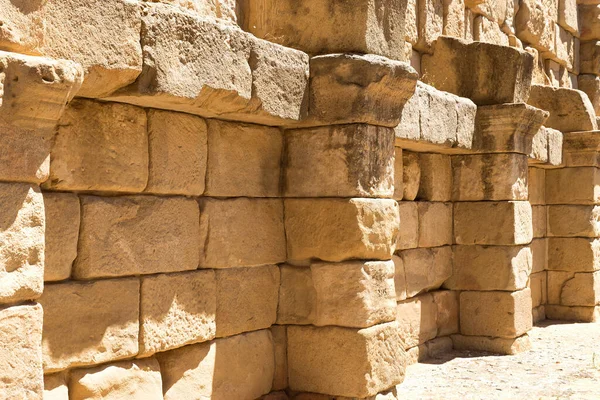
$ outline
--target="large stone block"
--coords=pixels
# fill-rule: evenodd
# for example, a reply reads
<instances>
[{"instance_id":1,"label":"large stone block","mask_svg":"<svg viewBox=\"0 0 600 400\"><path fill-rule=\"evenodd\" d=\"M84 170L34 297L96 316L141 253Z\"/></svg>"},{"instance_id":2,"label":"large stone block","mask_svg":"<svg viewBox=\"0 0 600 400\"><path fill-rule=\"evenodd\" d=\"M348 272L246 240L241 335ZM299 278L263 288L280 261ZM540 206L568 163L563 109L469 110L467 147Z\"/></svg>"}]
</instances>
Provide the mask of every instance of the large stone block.
<instances>
[{"instance_id":1,"label":"large stone block","mask_svg":"<svg viewBox=\"0 0 600 400\"><path fill-rule=\"evenodd\" d=\"M363 398L377 393L402 382L406 363L405 354L402 348L402 338L399 332L397 323L391 322L359 330L339 327L314 327L292 326L288 327L288 362L289 384L291 390L322 393L333 395Z\"/></svg>"},{"instance_id":2,"label":"large stone block","mask_svg":"<svg viewBox=\"0 0 600 400\"><path fill-rule=\"evenodd\" d=\"M460 244L507 245L529 244L533 237L532 210L528 201L511 201L509 202L462 202L454 204L454 227L455 243Z\"/></svg>"},{"instance_id":3,"label":"large stone block","mask_svg":"<svg viewBox=\"0 0 600 400\"><path fill-rule=\"evenodd\" d=\"M532 255L532 273L540 272L548 269L548 240L545 238L541 239L533 239L529 247L530 247Z\"/></svg>"},{"instance_id":4,"label":"large stone block","mask_svg":"<svg viewBox=\"0 0 600 400\"><path fill-rule=\"evenodd\" d=\"M490 21L487 16L479 15L474 18L473 25L473 36L474 40L498 45L507 46L509 45L509 37L503 32L498 24L494 21Z\"/></svg>"},{"instance_id":5,"label":"large stone block","mask_svg":"<svg viewBox=\"0 0 600 400\"><path fill-rule=\"evenodd\" d=\"M594 4L594 2L590 2L590 4L580 4L578 8L580 20L579 19L580 39L583 41L600 40L600 4Z\"/></svg>"},{"instance_id":6,"label":"large stone block","mask_svg":"<svg viewBox=\"0 0 600 400\"><path fill-rule=\"evenodd\" d=\"M216 400L239 399L255 399L271 391L275 367L273 341L269 330L262 330L216 340L211 342L187 346L157 355L162 375L164 396L164 400L178 400L182 399L199 400L210 398Z\"/></svg>"},{"instance_id":7,"label":"large stone block","mask_svg":"<svg viewBox=\"0 0 600 400\"><path fill-rule=\"evenodd\" d=\"M530 167L528 170L528 199L531 205L542 205L546 204L545 194L546 188L546 174L545 169Z\"/></svg>"},{"instance_id":8,"label":"large stone block","mask_svg":"<svg viewBox=\"0 0 600 400\"><path fill-rule=\"evenodd\" d=\"M2 378L0 382L0 392L3 399L16 399L33 400L41 398L44 386L41 358L42 327L43 311L39 304L33 305L21 305L0 309L0 374Z\"/></svg>"},{"instance_id":9,"label":"large stone block","mask_svg":"<svg viewBox=\"0 0 600 400\"><path fill-rule=\"evenodd\" d=\"M200 205L201 209L200 238L201 249L200 256L200 266L208 268L224 268L242 266L254 266L279 263L286 260L283 202L277 199L256 199L238 198L236 199L202 199Z\"/></svg>"},{"instance_id":10,"label":"large stone block","mask_svg":"<svg viewBox=\"0 0 600 400\"><path fill-rule=\"evenodd\" d=\"M394 173L393 186L394 192L392 198L399 201L402 200L403 196L404 187L403 182L403 153L402 149L398 147L394 147Z\"/></svg>"},{"instance_id":11,"label":"large stone block","mask_svg":"<svg viewBox=\"0 0 600 400\"><path fill-rule=\"evenodd\" d=\"M406 296L409 298L413 297L422 292L438 288L453 274L452 257L452 251L450 246L435 248L422 248L406 250L399 253L404 267L404 276L406 288Z\"/></svg>"},{"instance_id":12,"label":"large stone block","mask_svg":"<svg viewBox=\"0 0 600 400\"><path fill-rule=\"evenodd\" d=\"M531 248L519 246L468 246L460 245L454 246L453 263L453 275L443 284L446 288L454 290L464 290L487 291L495 290L504 291L511 291L524 289L527 285L533 262Z\"/></svg>"},{"instance_id":13,"label":"large stone block","mask_svg":"<svg viewBox=\"0 0 600 400\"><path fill-rule=\"evenodd\" d=\"M443 33L444 11L444 0L423 0L421 1L417 1L418 18L417 22L418 32L418 38L417 43L413 46L418 50L425 52L431 52L431 48L435 40Z\"/></svg>"},{"instance_id":14,"label":"large stone block","mask_svg":"<svg viewBox=\"0 0 600 400\"><path fill-rule=\"evenodd\" d=\"M159 362L154 358L145 358L139 360L123 361L99 367L84 369L76 369L71 372L69 388L69 400L102 400L108 398L124 398L134 400L162 400L162 383Z\"/></svg>"},{"instance_id":15,"label":"large stone block","mask_svg":"<svg viewBox=\"0 0 600 400\"><path fill-rule=\"evenodd\" d=\"M547 290L547 271L539 272L530 275L530 278L528 286L531 290L532 304L533 308L535 309L540 306L546 305L548 301ZM535 314L534 316L534 324L535 322Z\"/></svg>"},{"instance_id":16,"label":"large stone block","mask_svg":"<svg viewBox=\"0 0 600 400\"><path fill-rule=\"evenodd\" d=\"M401 250L414 248L418 247L419 232L418 209L418 202L398 202L398 206L400 219L400 226L397 238L396 246L396 250Z\"/></svg>"},{"instance_id":17,"label":"large stone block","mask_svg":"<svg viewBox=\"0 0 600 400\"><path fill-rule=\"evenodd\" d=\"M287 325L296 324L309 324L316 318L316 291L313 280L311 269L306 267L297 267L289 265L282 265L280 268L280 280L279 299L277 311L277 324Z\"/></svg>"},{"instance_id":18,"label":"large stone block","mask_svg":"<svg viewBox=\"0 0 600 400\"><path fill-rule=\"evenodd\" d=\"M367 199L356 198L352 199L285 199L285 225L287 241L287 252L288 260L296 262L305 262L313 258L335 262L351 259L389 260L393 254L399 226L398 206L395 200L387 199Z\"/></svg>"},{"instance_id":19,"label":"large stone block","mask_svg":"<svg viewBox=\"0 0 600 400\"><path fill-rule=\"evenodd\" d=\"M600 169L593 167L579 167L575 168L566 168L546 170L546 198L547 204L593 204L600 203Z\"/></svg>"},{"instance_id":20,"label":"large stone block","mask_svg":"<svg viewBox=\"0 0 600 400\"><path fill-rule=\"evenodd\" d=\"M39 49L44 39L45 32L41 9L42 2L36 1L25 4L15 3L9 0L5 0L0 3L0 13L2 16L0 20L0 49L11 52L27 54L39 54Z\"/></svg>"},{"instance_id":21,"label":"large stone block","mask_svg":"<svg viewBox=\"0 0 600 400\"><path fill-rule=\"evenodd\" d=\"M587 272L600 270L600 239L578 238L560 238L554 237L548 239L548 269L553 270Z\"/></svg>"},{"instance_id":22,"label":"large stone block","mask_svg":"<svg viewBox=\"0 0 600 400\"><path fill-rule=\"evenodd\" d=\"M419 155L416 153L404 151L402 152L403 168L403 199L409 201L415 200L419 190L421 171L419 161Z\"/></svg>"},{"instance_id":23,"label":"large stone block","mask_svg":"<svg viewBox=\"0 0 600 400\"><path fill-rule=\"evenodd\" d=\"M444 336L457 333L459 332L459 292L447 290L432 291L433 300L437 308L437 336Z\"/></svg>"},{"instance_id":24,"label":"large stone block","mask_svg":"<svg viewBox=\"0 0 600 400\"><path fill-rule=\"evenodd\" d=\"M517 37L523 41L532 45L541 52L553 52L555 48L555 26L553 20L548 17L548 9L541 0L527 0L519 3L519 7L515 17L515 32ZM555 15L557 10L553 10Z\"/></svg>"},{"instance_id":25,"label":"large stone block","mask_svg":"<svg viewBox=\"0 0 600 400\"><path fill-rule=\"evenodd\" d=\"M480 336L499 337L511 339L516 338L528 332L532 326L532 302L530 288L515 292L503 292L499 291L491 292L463 291L460 295L460 324L461 334L471 336Z\"/></svg>"},{"instance_id":26,"label":"large stone block","mask_svg":"<svg viewBox=\"0 0 600 400\"><path fill-rule=\"evenodd\" d=\"M200 16L205 18L216 19L223 23L234 24L237 22L236 9L236 4L240 1L232 0L145 0L143 1L159 2L173 4L187 9Z\"/></svg>"},{"instance_id":27,"label":"large stone block","mask_svg":"<svg viewBox=\"0 0 600 400\"><path fill-rule=\"evenodd\" d=\"M217 289L214 270L203 270L174 274L163 274L141 278L140 321L140 356L148 356L157 352L165 351L183 346L187 344L207 341L213 339L216 331L215 316L217 308Z\"/></svg>"},{"instance_id":28,"label":"large stone block","mask_svg":"<svg viewBox=\"0 0 600 400\"><path fill-rule=\"evenodd\" d=\"M548 86L536 85L532 85L530 95L527 103L535 107L548 111L550 114L548 118L545 122L545 126L564 132L581 131L587 131L597 129L596 117L593 106L584 92L572 89L564 88L555 88Z\"/></svg>"},{"instance_id":29,"label":"large stone block","mask_svg":"<svg viewBox=\"0 0 600 400\"><path fill-rule=\"evenodd\" d=\"M558 18L557 22L565 29L575 35L579 34L578 1L574 0L558 0Z\"/></svg>"},{"instance_id":30,"label":"large stone block","mask_svg":"<svg viewBox=\"0 0 600 400\"><path fill-rule=\"evenodd\" d=\"M452 234L453 208L451 203L431 202L418 202L418 221L419 225L418 234L418 243L419 247L437 247L452 244ZM402 228L402 221L400 221L400 228Z\"/></svg>"},{"instance_id":31,"label":"large stone block","mask_svg":"<svg viewBox=\"0 0 600 400\"><path fill-rule=\"evenodd\" d=\"M70 367L92 365L135 356L138 352L139 310L139 280L135 278L129 279L106 280L89 283L64 283L47 285L39 301L44 310L43 333L42 342L44 373L59 371Z\"/></svg>"},{"instance_id":32,"label":"large stone block","mask_svg":"<svg viewBox=\"0 0 600 400\"><path fill-rule=\"evenodd\" d=\"M423 153L419 155L419 163L421 172L419 188L417 195L417 199L427 201L439 202L450 201L453 186L452 173L452 168L451 159L449 155L427 153Z\"/></svg>"},{"instance_id":33,"label":"large stone block","mask_svg":"<svg viewBox=\"0 0 600 400\"><path fill-rule=\"evenodd\" d=\"M394 277L394 282L396 297L396 301L407 300L407 289L405 272L404 267L404 263L401 257L395 254L392 258L395 268Z\"/></svg>"},{"instance_id":34,"label":"large stone block","mask_svg":"<svg viewBox=\"0 0 600 400\"><path fill-rule=\"evenodd\" d=\"M588 97L594 109L596 115L600 114L600 77L595 75L587 74L582 74L578 76L578 89L585 93ZM598 67L598 74L600 74L600 67Z\"/></svg>"},{"instance_id":35,"label":"large stone block","mask_svg":"<svg viewBox=\"0 0 600 400\"><path fill-rule=\"evenodd\" d=\"M77 100L71 103L59 121L51 152L50 176L44 187L55 190L87 191L140 192L146 188L148 177L148 138L146 130L147 119L145 110L132 106L120 104L101 103L89 100Z\"/></svg>"},{"instance_id":36,"label":"large stone block","mask_svg":"<svg viewBox=\"0 0 600 400\"><path fill-rule=\"evenodd\" d=\"M366 125L340 125L336 126L290 130L285 132L285 170L284 195L290 197L392 197L394 190L394 132L389 128ZM242 152L247 156L248 149L243 147ZM273 159L279 165L280 158ZM264 173L258 177L264 180ZM400 163L402 157L400 152Z\"/></svg>"},{"instance_id":37,"label":"large stone block","mask_svg":"<svg viewBox=\"0 0 600 400\"><path fill-rule=\"evenodd\" d=\"M398 303L396 310L397 314L396 318L399 328L400 335L403 341L403 345L405 350L422 344L436 337L438 332L437 317L437 306L431 293L426 293L418 296Z\"/></svg>"},{"instance_id":38,"label":"large stone block","mask_svg":"<svg viewBox=\"0 0 600 400\"><path fill-rule=\"evenodd\" d=\"M580 45L580 74L587 74L600 75L600 41L590 41L586 42L582 42Z\"/></svg>"},{"instance_id":39,"label":"large stone block","mask_svg":"<svg viewBox=\"0 0 600 400\"><path fill-rule=\"evenodd\" d=\"M548 225L548 236L569 237L600 237L600 206L586 205L552 205L547 207L548 217L547 221Z\"/></svg>"},{"instance_id":40,"label":"large stone block","mask_svg":"<svg viewBox=\"0 0 600 400\"><path fill-rule=\"evenodd\" d=\"M422 78L425 83L435 86L439 90L450 92L462 97L470 98L475 104L480 105L506 103L520 103L525 102L528 96L533 70L533 57L527 52L514 48L479 42L469 43L461 39L446 37L441 37L436 40L433 55L423 55L421 64L423 73ZM506 66L499 72L496 67L500 64Z\"/></svg>"},{"instance_id":41,"label":"large stone block","mask_svg":"<svg viewBox=\"0 0 600 400\"><path fill-rule=\"evenodd\" d=\"M600 167L600 136L597 131L589 131L585 132L572 132L564 134L563 140L564 156L564 164L568 167Z\"/></svg>"},{"instance_id":42,"label":"large stone block","mask_svg":"<svg viewBox=\"0 0 600 400\"><path fill-rule=\"evenodd\" d=\"M77 256L78 239L80 224L80 203L77 195L68 193L56 193L44 192L43 197L45 216L45 238L44 281L58 281L70 278L72 264Z\"/></svg>"},{"instance_id":43,"label":"large stone block","mask_svg":"<svg viewBox=\"0 0 600 400\"><path fill-rule=\"evenodd\" d=\"M454 349L459 350L468 350L481 351L498 354L513 355L530 350L532 346L528 335L526 334L519 337L510 339L497 337L477 336L451 335Z\"/></svg>"},{"instance_id":44,"label":"large stone block","mask_svg":"<svg viewBox=\"0 0 600 400\"><path fill-rule=\"evenodd\" d=\"M259 267L222 269L215 271L216 281L216 337L231 336L239 333L268 328L275 323L277 315L278 298L280 283L280 275L279 268L273 264Z\"/></svg>"},{"instance_id":45,"label":"large stone block","mask_svg":"<svg viewBox=\"0 0 600 400\"><path fill-rule=\"evenodd\" d=\"M84 195L81 199L82 205L82 215L79 241L78 256L73 267L73 278L84 279L192 270L198 267L198 254L199 222L200 218L198 205L195 200L182 198L162 198L150 196L118 197L107 198Z\"/></svg>"}]
</instances>

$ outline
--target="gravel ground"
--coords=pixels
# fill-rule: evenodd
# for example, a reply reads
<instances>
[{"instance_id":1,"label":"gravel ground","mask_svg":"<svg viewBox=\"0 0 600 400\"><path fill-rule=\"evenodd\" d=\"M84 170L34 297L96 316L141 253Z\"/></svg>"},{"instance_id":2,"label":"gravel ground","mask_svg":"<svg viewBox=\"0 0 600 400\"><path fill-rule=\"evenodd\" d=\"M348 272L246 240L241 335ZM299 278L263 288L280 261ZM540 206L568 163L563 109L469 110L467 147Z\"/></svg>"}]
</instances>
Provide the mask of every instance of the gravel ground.
<instances>
[{"instance_id":1,"label":"gravel ground","mask_svg":"<svg viewBox=\"0 0 600 400\"><path fill-rule=\"evenodd\" d=\"M456 351L410 366L404 383L398 387L398 399L536 399L600 399L600 324L580 324L544 321L530 331L533 350L513 356L499 356L478 352Z\"/></svg>"}]
</instances>

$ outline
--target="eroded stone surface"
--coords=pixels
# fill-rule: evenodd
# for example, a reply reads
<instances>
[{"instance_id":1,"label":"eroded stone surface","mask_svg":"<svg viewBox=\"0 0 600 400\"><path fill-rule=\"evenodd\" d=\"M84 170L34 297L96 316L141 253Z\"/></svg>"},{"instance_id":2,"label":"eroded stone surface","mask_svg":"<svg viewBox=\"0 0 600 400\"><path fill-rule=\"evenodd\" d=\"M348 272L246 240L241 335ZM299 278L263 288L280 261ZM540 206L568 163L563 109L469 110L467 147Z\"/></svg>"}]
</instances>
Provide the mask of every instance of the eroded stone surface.
<instances>
[{"instance_id":1,"label":"eroded stone surface","mask_svg":"<svg viewBox=\"0 0 600 400\"><path fill-rule=\"evenodd\" d=\"M72 264L76 257L80 224L80 203L77 195L66 193L55 193L45 192L43 196L45 216L45 240L44 281L58 281L66 279L70 277Z\"/></svg>"}]
</instances>

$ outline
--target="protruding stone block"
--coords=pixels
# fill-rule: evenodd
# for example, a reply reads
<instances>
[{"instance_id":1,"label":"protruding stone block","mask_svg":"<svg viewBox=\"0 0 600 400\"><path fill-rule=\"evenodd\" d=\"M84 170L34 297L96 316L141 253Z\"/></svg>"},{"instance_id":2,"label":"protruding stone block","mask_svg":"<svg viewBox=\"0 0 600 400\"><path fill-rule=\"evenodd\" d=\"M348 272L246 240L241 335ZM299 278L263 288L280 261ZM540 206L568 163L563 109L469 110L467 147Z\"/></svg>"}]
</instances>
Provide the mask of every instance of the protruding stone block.
<instances>
[{"instance_id":1,"label":"protruding stone block","mask_svg":"<svg viewBox=\"0 0 600 400\"><path fill-rule=\"evenodd\" d=\"M236 199L201 199L201 227L200 241L201 247L200 266L207 268L223 268L243 266L254 266L279 263L286 260L283 202L277 199L256 199L238 198Z\"/></svg>"},{"instance_id":2,"label":"protruding stone block","mask_svg":"<svg viewBox=\"0 0 600 400\"><path fill-rule=\"evenodd\" d=\"M403 380L405 364L405 354L402 348L402 339L395 321L359 330L339 327L312 327L292 326L288 327L288 365L290 390L326 393L333 395L361 398L374 395L399 383ZM339 365L344 365L344 368L338 368Z\"/></svg>"},{"instance_id":3,"label":"protruding stone block","mask_svg":"<svg viewBox=\"0 0 600 400\"><path fill-rule=\"evenodd\" d=\"M421 292L439 288L452 274L452 251L450 245L433 249L425 248L406 250L399 253L403 263L406 286L406 294L408 298L414 297Z\"/></svg>"},{"instance_id":4,"label":"protruding stone block","mask_svg":"<svg viewBox=\"0 0 600 400\"><path fill-rule=\"evenodd\" d=\"M418 200L439 202L450 201L453 183L452 176L452 168L451 159L449 155L427 153L419 154L419 162L421 173L419 188L417 195Z\"/></svg>"},{"instance_id":5,"label":"protruding stone block","mask_svg":"<svg viewBox=\"0 0 600 400\"><path fill-rule=\"evenodd\" d=\"M600 169L593 167L579 167L575 168L568 168L554 169L546 171L546 198L547 204L593 204L600 203Z\"/></svg>"},{"instance_id":6,"label":"protruding stone block","mask_svg":"<svg viewBox=\"0 0 600 400\"><path fill-rule=\"evenodd\" d=\"M335 126L289 130L285 134L285 172L284 195L290 197L392 197L394 190L394 135L392 129L367 125L337 125ZM272 158L279 166L280 158ZM246 154L248 150L244 147L240 149ZM264 173L257 176L264 180ZM400 151L400 163L403 161ZM403 172L400 167L400 177ZM243 165L246 169L246 160Z\"/></svg>"},{"instance_id":7,"label":"protruding stone block","mask_svg":"<svg viewBox=\"0 0 600 400\"><path fill-rule=\"evenodd\" d=\"M44 281L58 281L68 279L71 273L71 269L73 262L77 256L77 249L80 224L80 203L77 195L68 193L56 193L44 192L43 197L45 216L45 237Z\"/></svg>"},{"instance_id":8,"label":"protruding stone block","mask_svg":"<svg viewBox=\"0 0 600 400\"><path fill-rule=\"evenodd\" d=\"M416 297L399 302L396 309L397 313L396 319L399 326L400 335L403 340L405 350L422 344L436 337L438 329L437 322L437 306L434 302L432 294L428 293L424 293Z\"/></svg>"},{"instance_id":9,"label":"protruding stone block","mask_svg":"<svg viewBox=\"0 0 600 400\"><path fill-rule=\"evenodd\" d=\"M418 202L406 202L398 202L398 206L400 219L400 226L398 234L398 238L396 244L396 250L404 250L418 247L419 231L419 227Z\"/></svg>"},{"instance_id":10,"label":"protruding stone block","mask_svg":"<svg viewBox=\"0 0 600 400\"><path fill-rule=\"evenodd\" d=\"M421 177L421 171L419 161L419 155L411 152L403 151L402 155L403 163L403 199L409 201L415 200L418 193Z\"/></svg>"},{"instance_id":11,"label":"protruding stone block","mask_svg":"<svg viewBox=\"0 0 600 400\"><path fill-rule=\"evenodd\" d=\"M548 236L569 237L600 237L600 206L586 205L552 205L547 207L548 211Z\"/></svg>"},{"instance_id":12,"label":"protruding stone block","mask_svg":"<svg viewBox=\"0 0 600 400\"><path fill-rule=\"evenodd\" d=\"M395 200L381 199L289 199L285 200L285 223L288 261L305 262L312 259L335 262L351 259L361 259L384 260L390 259L395 249L396 236L398 232L398 206Z\"/></svg>"},{"instance_id":13,"label":"protruding stone block","mask_svg":"<svg viewBox=\"0 0 600 400\"><path fill-rule=\"evenodd\" d=\"M443 4L445 3L441 0L425 0L421 1L417 1L418 18L417 22L418 32L418 38L417 43L413 45L417 49L424 52L432 52L431 48L435 40L443 33L444 11Z\"/></svg>"},{"instance_id":14,"label":"protruding stone block","mask_svg":"<svg viewBox=\"0 0 600 400\"><path fill-rule=\"evenodd\" d=\"M0 48L6 51L25 54L39 54L39 49L44 39L44 25L41 13L42 2L34 2L25 6L16 4L10 1L3 1L0 7L0 12L2 15L0 22Z\"/></svg>"},{"instance_id":15,"label":"protruding stone block","mask_svg":"<svg viewBox=\"0 0 600 400\"><path fill-rule=\"evenodd\" d=\"M138 354L139 308L139 279L104 280L91 283L64 283L47 285L39 301L44 310L43 333L43 360L45 373L59 371L70 367L92 365L132 357Z\"/></svg>"},{"instance_id":16,"label":"protruding stone block","mask_svg":"<svg viewBox=\"0 0 600 400\"><path fill-rule=\"evenodd\" d=\"M437 247L452 244L452 222L453 218L452 211L452 203L430 202L418 202L418 206L419 238L418 243L419 247ZM400 228L402 228L402 221L400 221Z\"/></svg>"},{"instance_id":17,"label":"protruding stone block","mask_svg":"<svg viewBox=\"0 0 600 400\"><path fill-rule=\"evenodd\" d=\"M512 355L524 352L531 349L531 344L529 336L525 334L519 337L509 339L496 337L476 336L452 335L453 347L457 350L469 350L482 351L499 354Z\"/></svg>"},{"instance_id":18,"label":"protruding stone block","mask_svg":"<svg viewBox=\"0 0 600 400\"><path fill-rule=\"evenodd\" d=\"M576 238L548 238L548 269L553 270L587 272L591 272L600 270L600 239Z\"/></svg>"},{"instance_id":19,"label":"protruding stone block","mask_svg":"<svg viewBox=\"0 0 600 400\"><path fill-rule=\"evenodd\" d=\"M457 333L459 332L459 292L447 290L432 291L433 300L437 308L437 336L444 336Z\"/></svg>"}]
</instances>

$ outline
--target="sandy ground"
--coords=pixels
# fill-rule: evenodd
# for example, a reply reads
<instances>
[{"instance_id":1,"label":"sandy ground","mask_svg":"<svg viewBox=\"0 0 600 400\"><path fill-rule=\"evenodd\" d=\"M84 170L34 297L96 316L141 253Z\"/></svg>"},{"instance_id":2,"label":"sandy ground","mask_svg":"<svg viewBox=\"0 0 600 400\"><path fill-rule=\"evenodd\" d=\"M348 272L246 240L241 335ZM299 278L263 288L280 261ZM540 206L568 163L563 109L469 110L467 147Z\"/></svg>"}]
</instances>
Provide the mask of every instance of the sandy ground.
<instances>
[{"instance_id":1,"label":"sandy ground","mask_svg":"<svg viewBox=\"0 0 600 400\"><path fill-rule=\"evenodd\" d=\"M579 324L543 321L530 332L532 343L532 351L512 356L499 356L476 352L456 351L410 366L404 383L398 386L398 399L566 399L600 399L600 324Z\"/></svg>"}]
</instances>

